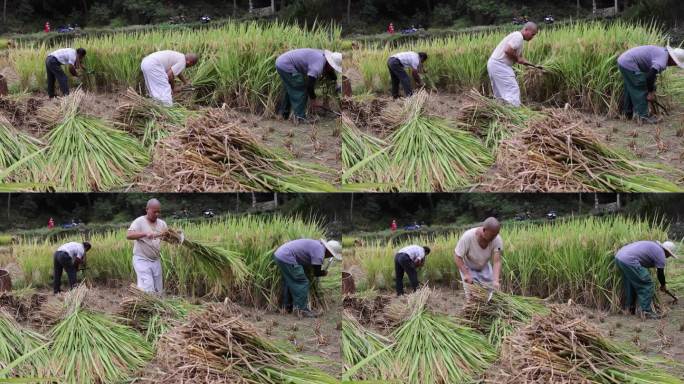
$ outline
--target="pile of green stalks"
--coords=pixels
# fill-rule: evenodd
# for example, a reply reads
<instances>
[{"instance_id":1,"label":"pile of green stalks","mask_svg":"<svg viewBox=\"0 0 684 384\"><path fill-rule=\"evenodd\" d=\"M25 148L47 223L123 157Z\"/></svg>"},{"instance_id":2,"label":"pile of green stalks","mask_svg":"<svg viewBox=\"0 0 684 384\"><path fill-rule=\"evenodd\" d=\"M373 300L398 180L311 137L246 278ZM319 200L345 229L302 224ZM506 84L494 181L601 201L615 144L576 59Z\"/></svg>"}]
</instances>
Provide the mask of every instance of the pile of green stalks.
<instances>
[{"instance_id":1,"label":"pile of green stalks","mask_svg":"<svg viewBox=\"0 0 684 384\"><path fill-rule=\"evenodd\" d=\"M200 267L198 272L208 276L214 275L218 273L223 281L232 286L238 287L245 283L249 278L249 271L240 254L226 249L183 238L184 235L180 232L173 229L169 229L162 233L162 239L172 244L180 244L188 250L198 266ZM214 292L210 291L206 295L217 297L221 292Z\"/></svg>"},{"instance_id":2,"label":"pile of green stalks","mask_svg":"<svg viewBox=\"0 0 684 384\"><path fill-rule=\"evenodd\" d=\"M389 159L387 154L388 148L388 144L383 140L360 130L351 118L348 113L344 112L341 118L342 129L341 134L342 147L341 154L342 163L345 170L342 176L342 182L346 184L355 183L363 183L372 180L376 182L378 186L384 189L392 187L387 185L391 180L391 175L388 174L390 167Z\"/></svg>"},{"instance_id":3,"label":"pile of green stalks","mask_svg":"<svg viewBox=\"0 0 684 384\"><path fill-rule=\"evenodd\" d=\"M488 182L487 190L494 191L536 192L582 191L672 192L682 192L684 188L676 183L665 178L665 173L676 180L684 180L684 172L668 166L638 161L629 153L611 148L588 127L582 117L571 111L549 109L543 111L544 117L529 121L527 127L501 143L497 155L497 171L493 181Z\"/></svg>"},{"instance_id":4,"label":"pile of green stalks","mask_svg":"<svg viewBox=\"0 0 684 384\"><path fill-rule=\"evenodd\" d=\"M382 378L393 367L394 363L390 350L392 343L390 339L367 328L363 327L355 317L345 309L343 313L341 342L342 354L345 365L345 380L353 379L362 380L369 380Z\"/></svg>"},{"instance_id":5,"label":"pile of green stalks","mask_svg":"<svg viewBox=\"0 0 684 384\"><path fill-rule=\"evenodd\" d=\"M589 383L612 384L616 383L653 384L657 383L668 384L682 383L682 380L664 373L657 367L656 363L665 363L640 356L628 347L612 342L601 335L600 331L587 322L585 318L576 316L579 309L565 305L552 307L549 314L534 317L531 323L506 339L503 345L500 371L491 378L495 382L508 384L519 383Z\"/></svg>"},{"instance_id":6,"label":"pile of green stalks","mask_svg":"<svg viewBox=\"0 0 684 384\"><path fill-rule=\"evenodd\" d=\"M16 168L12 174L12 178L6 181L18 181L35 180L44 166L44 159L40 154L33 157L31 161L25 162L22 166L16 167L15 165L25 158L38 152L43 145L39 140L16 129L8 119L4 115L0 114L0 171L14 166Z\"/></svg>"},{"instance_id":7,"label":"pile of green stalks","mask_svg":"<svg viewBox=\"0 0 684 384\"><path fill-rule=\"evenodd\" d=\"M116 112L115 120L119 122L123 127L127 131L138 137L145 147L149 148L153 147L156 143L170 134L170 130L176 127L182 127L187 119L192 113L183 106L176 104L170 107L165 106L152 99L144 97L134 90L129 88L124 96L125 102L118 106Z\"/></svg>"},{"instance_id":8,"label":"pile of green stalks","mask_svg":"<svg viewBox=\"0 0 684 384\"><path fill-rule=\"evenodd\" d=\"M504 291L526 296L533 296L565 302L569 300L589 307L619 312L622 293L622 283L619 271L614 263L614 256L618 249L631 242L646 239L663 241L667 239L668 228L662 221L618 216L610 217L570 218L540 225L504 223L500 235L504 242L504 256L502 260L501 284ZM365 275L365 280L358 283L368 288L387 289L393 287L394 279L393 257L398 249L411 244L425 244L432 250L424 265L419 271L419 280L434 283L449 283L462 280L453 259L453 251L460 237L460 231L434 237L418 237L395 244L388 242L370 243L362 247L357 247L355 256Z\"/></svg>"},{"instance_id":9,"label":"pile of green stalks","mask_svg":"<svg viewBox=\"0 0 684 384\"><path fill-rule=\"evenodd\" d=\"M127 323L142 333L148 343L156 344L160 336L168 331L179 320L185 319L194 308L193 306L183 299L167 297L163 298L157 295L147 293L140 290L135 286L131 285L128 290L129 294L121 303L121 308L120 315L130 321Z\"/></svg>"},{"instance_id":10,"label":"pile of green stalks","mask_svg":"<svg viewBox=\"0 0 684 384\"><path fill-rule=\"evenodd\" d=\"M104 191L123 186L149 163L149 155L137 140L126 133L115 129L101 119L83 114L80 110L81 104L86 95L82 90L76 90L67 97L63 98L57 107L41 109L41 117L50 128L45 138L48 148L46 153L47 167L44 172L58 190L69 191Z\"/></svg>"},{"instance_id":11,"label":"pile of green stalks","mask_svg":"<svg viewBox=\"0 0 684 384\"><path fill-rule=\"evenodd\" d=\"M144 89L144 81L140 68L141 59L163 47L170 47L181 52L196 52L200 57L197 65L184 72L198 90L193 97L201 102L219 105L225 103L231 107L247 108L255 112L274 113L281 90L281 82L275 69L275 61L277 56L291 49L306 47L335 50L341 45L341 27L317 25L305 27L278 21L264 23L260 21L240 22L235 21L196 30L180 29L173 30L163 29L114 34L105 36L89 36L77 38L71 43L73 47L84 47L89 51L84 65L93 73L88 81L91 90L108 91L130 87L134 89ZM19 77L21 89L38 90L45 89L44 62L52 48L42 44L22 46L9 52L10 59Z\"/></svg>"},{"instance_id":12,"label":"pile of green stalks","mask_svg":"<svg viewBox=\"0 0 684 384\"><path fill-rule=\"evenodd\" d=\"M426 91L420 91L403 101L401 105L387 108L381 117L393 131L387 138L388 147L379 150L369 156L364 153L354 153L355 150L367 151L380 143L368 144L368 138L360 145L349 140L343 141L342 150L347 161L343 179L372 184L388 184L385 178L390 177L390 189L413 192L462 190L473 184L477 178L486 172L494 160L489 150L471 133L455 128L447 120L427 115L423 109L429 97ZM356 173L361 173L365 177L355 177ZM363 160L352 163L355 158Z\"/></svg>"},{"instance_id":13,"label":"pile of green stalks","mask_svg":"<svg viewBox=\"0 0 684 384\"><path fill-rule=\"evenodd\" d=\"M187 322L171 330L160 339L160 349L166 352L157 356L161 371L159 380L163 382L176 383L206 383L284 384L291 383L309 384L320 383L340 383L340 381L317 369L312 366L313 359L298 356L263 337L251 323L244 320L227 306L219 304L209 304L204 311L190 314Z\"/></svg>"},{"instance_id":14,"label":"pile of green stalks","mask_svg":"<svg viewBox=\"0 0 684 384\"><path fill-rule=\"evenodd\" d=\"M621 76L617 69L616 58L626 50L636 46L653 44L663 46L667 43L666 36L657 24L637 24L621 21L607 23L579 21L551 28L540 27L540 31L534 39L525 43L523 54L528 60L545 68L543 72L537 69L520 66L514 67L524 99L559 106L569 103L572 107L595 113L607 113L613 116L618 114L623 88ZM356 88L355 92L363 93L368 91L389 93L390 79L386 64L388 57L398 52L407 51L426 52L430 58L425 65L432 81L439 90L451 92L461 92L467 89L490 89L490 83L487 72L487 61L496 47L509 31L487 31L442 38L427 39L401 45L393 49L387 46L380 48L365 48L354 51L354 67L361 75L363 80L361 86ZM662 95L681 96L682 82L675 81L675 71L664 71L658 90Z\"/></svg>"},{"instance_id":15,"label":"pile of green stalks","mask_svg":"<svg viewBox=\"0 0 684 384\"><path fill-rule=\"evenodd\" d=\"M325 237L322 225L316 218L287 217L278 215L259 216L253 215L225 216L211 221L182 224L185 236L195 241L229 250L240 255L249 272L249 277L245 283L237 285L231 280L226 280L221 269L203 268L198 258L193 255L190 249L162 243L162 268L167 292L187 296L205 296L210 292L259 308L276 308L280 297L281 279L279 270L272 258L276 248L288 241L303 238L319 239ZM87 277L94 282L109 282L113 280L135 283L135 273L131 264L133 242L126 239L125 229L91 234L89 240L94 246L88 255ZM39 288L51 286L53 264L50 256L63 242L85 240L79 236L70 236L59 241L51 240L22 239L14 248L23 276L21 283Z\"/></svg>"},{"instance_id":16,"label":"pile of green stalks","mask_svg":"<svg viewBox=\"0 0 684 384\"><path fill-rule=\"evenodd\" d=\"M23 377L45 377L50 374L50 360L47 351L43 348L48 342L46 338L39 334L23 327L19 325L11 315L0 308L0 379ZM19 361L19 359L23 359L15 365L9 366L14 362Z\"/></svg>"},{"instance_id":17,"label":"pile of green stalks","mask_svg":"<svg viewBox=\"0 0 684 384\"><path fill-rule=\"evenodd\" d=\"M338 189L327 180L334 177L333 171L324 167L294 160L290 154L268 147L234 115L224 110L208 110L203 115L188 119L184 128L163 140L155 148L155 156L152 169L153 175L151 183L147 184L143 181L143 188L150 191L164 190L178 192L259 191L272 190L287 192L334 192Z\"/></svg>"},{"instance_id":18,"label":"pile of green stalks","mask_svg":"<svg viewBox=\"0 0 684 384\"><path fill-rule=\"evenodd\" d=\"M92 383L99 382L108 383L126 380L131 373L147 364L154 354L152 348L138 332L106 315L83 308L82 304L88 291L86 286L82 285L66 294L63 305L63 317L51 330L48 337L51 341L49 352L56 371L61 378L61 383Z\"/></svg>"},{"instance_id":19,"label":"pile of green stalks","mask_svg":"<svg viewBox=\"0 0 684 384\"><path fill-rule=\"evenodd\" d=\"M472 326L487 336L489 343L498 349L505 338L513 333L515 329L527 323L536 315L543 315L549 313L542 301L536 298L512 295L499 291L492 291L478 284L470 284L468 288L467 300L463 310L463 317L471 322ZM491 299L489 296L491 291Z\"/></svg>"}]
</instances>

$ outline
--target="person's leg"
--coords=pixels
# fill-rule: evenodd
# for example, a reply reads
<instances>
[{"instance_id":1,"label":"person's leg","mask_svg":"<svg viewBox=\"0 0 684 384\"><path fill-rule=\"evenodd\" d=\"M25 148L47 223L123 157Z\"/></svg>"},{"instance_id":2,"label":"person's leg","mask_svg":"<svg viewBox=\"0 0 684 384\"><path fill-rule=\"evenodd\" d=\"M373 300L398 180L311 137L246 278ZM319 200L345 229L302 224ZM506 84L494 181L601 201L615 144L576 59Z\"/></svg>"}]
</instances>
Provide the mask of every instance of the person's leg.
<instances>
[{"instance_id":1,"label":"person's leg","mask_svg":"<svg viewBox=\"0 0 684 384\"><path fill-rule=\"evenodd\" d=\"M630 80L628 76L627 70L618 65L618 68L622 76L623 80L623 97L622 110L623 114L629 118L633 117L633 107L630 90Z\"/></svg>"},{"instance_id":2,"label":"person's leg","mask_svg":"<svg viewBox=\"0 0 684 384\"><path fill-rule=\"evenodd\" d=\"M53 293L56 294L60 292L61 281L61 277L63 268L59 260L59 254L62 252L55 252L53 256Z\"/></svg>"},{"instance_id":3,"label":"person's leg","mask_svg":"<svg viewBox=\"0 0 684 384\"><path fill-rule=\"evenodd\" d=\"M630 279L628 275L628 266L623 263L619 260L615 259L616 264L621 273L623 285L624 295L624 301L622 307L624 310L628 310L633 313L634 302L636 297L635 296L635 292Z\"/></svg>"},{"instance_id":4,"label":"person's leg","mask_svg":"<svg viewBox=\"0 0 684 384\"><path fill-rule=\"evenodd\" d=\"M391 67L395 75L399 80L402 86L404 93L406 97L410 97L413 93L412 89L411 80L406 71L398 60L393 63Z\"/></svg>"},{"instance_id":5,"label":"person's leg","mask_svg":"<svg viewBox=\"0 0 684 384\"><path fill-rule=\"evenodd\" d=\"M492 64L490 76L496 84L501 99L502 99L507 103L513 106L517 107L521 105L520 94L520 90L514 72L512 68L503 63L494 62Z\"/></svg>"},{"instance_id":6,"label":"person's leg","mask_svg":"<svg viewBox=\"0 0 684 384\"><path fill-rule=\"evenodd\" d=\"M400 81L396 74L394 72L394 68L393 70L392 65L393 61L391 57L388 61L388 69L390 74L391 80L391 91L392 97L396 99L397 98L399 97L399 87Z\"/></svg>"},{"instance_id":7,"label":"person's leg","mask_svg":"<svg viewBox=\"0 0 684 384\"><path fill-rule=\"evenodd\" d=\"M55 64L52 70L57 81L59 85L62 96L66 96L69 95L69 89L68 78L59 62L55 60Z\"/></svg>"},{"instance_id":8,"label":"person's leg","mask_svg":"<svg viewBox=\"0 0 684 384\"><path fill-rule=\"evenodd\" d=\"M154 288L155 292L162 296L163 292L163 272L161 262L160 260L157 260L153 262L152 261L150 266L152 271Z\"/></svg>"},{"instance_id":9,"label":"person's leg","mask_svg":"<svg viewBox=\"0 0 684 384\"><path fill-rule=\"evenodd\" d=\"M652 301L654 293L652 280L648 269L641 267L635 268L635 278L632 284L633 284L637 293L638 302L642 312L647 313L652 312Z\"/></svg>"},{"instance_id":10,"label":"person's leg","mask_svg":"<svg viewBox=\"0 0 684 384\"><path fill-rule=\"evenodd\" d=\"M141 66L150 98L151 97L167 107L173 105L173 97L171 87L168 80L168 77L162 65L154 62L144 62Z\"/></svg>"},{"instance_id":11,"label":"person's leg","mask_svg":"<svg viewBox=\"0 0 684 384\"><path fill-rule=\"evenodd\" d=\"M309 296L309 281L303 267L300 265L288 265L289 273L291 281L290 287L290 291L293 297L294 308L305 311L309 310L308 302Z\"/></svg>"},{"instance_id":12,"label":"person's leg","mask_svg":"<svg viewBox=\"0 0 684 384\"><path fill-rule=\"evenodd\" d=\"M404 294L403 286L403 282L404 270L400 262L399 263L399 258L400 254L396 254L394 259L395 269L395 290L398 297Z\"/></svg>"},{"instance_id":13,"label":"person's leg","mask_svg":"<svg viewBox=\"0 0 684 384\"><path fill-rule=\"evenodd\" d=\"M476 271L471 269L471 273L474 282L477 282L483 285L488 287L492 285L493 279L493 272L492 267L490 262L480 271Z\"/></svg>"},{"instance_id":14,"label":"person's leg","mask_svg":"<svg viewBox=\"0 0 684 384\"><path fill-rule=\"evenodd\" d=\"M493 94L496 99L500 99L502 98L501 93L499 90L498 83L497 85L495 74L495 64L490 61L488 61L487 68L488 72L488 76L489 76Z\"/></svg>"},{"instance_id":15,"label":"person's leg","mask_svg":"<svg viewBox=\"0 0 684 384\"><path fill-rule=\"evenodd\" d=\"M50 64L51 60L50 56L46 60L47 85L47 91L48 95L51 99L55 97L55 82L56 80Z\"/></svg>"},{"instance_id":16,"label":"person's leg","mask_svg":"<svg viewBox=\"0 0 684 384\"><path fill-rule=\"evenodd\" d=\"M290 115L291 109L291 104L289 95L288 91L288 87L286 83L288 74L280 69L276 69L283 83L283 89L279 106L278 112L284 119L288 119Z\"/></svg>"},{"instance_id":17,"label":"person's leg","mask_svg":"<svg viewBox=\"0 0 684 384\"><path fill-rule=\"evenodd\" d=\"M622 72L625 86L625 93L629 95L631 105L633 106L633 112L637 114L637 116L644 118L649 117L648 103L646 97L648 93L646 85L646 77L644 73L631 71L621 68L621 74Z\"/></svg>"},{"instance_id":18,"label":"person's leg","mask_svg":"<svg viewBox=\"0 0 684 384\"><path fill-rule=\"evenodd\" d=\"M136 273L137 281L137 287L145 292L151 293L155 293L154 279L152 271L147 260L137 256L133 256L133 266Z\"/></svg>"},{"instance_id":19,"label":"person's leg","mask_svg":"<svg viewBox=\"0 0 684 384\"><path fill-rule=\"evenodd\" d=\"M413 262L407 254L401 254L399 261L402 267L408 276L410 282L414 292L418 289L419 281L418 283L417 271Z\"/></svg>"},{"instance_id":20,"label":"person's leg","mask_svg":"<svg viewBox=\"0 0 684 384\"><path fill-rule=\"evenodd\" d=\"M70 289L73 289L77 284L77 270L71 257L67 254L62 254L61 260L60 260L67 274L69 282Z\"/></svg>"},{"instance_id":21,"label":"person's leg","mask_svg":"<svg viewBox=\"0 0 684 384\"><path fill-rule=\"evenodd\" d=\"M469 284L465 282L464 275L459 269L459 273L461 277L462 283L466 300L470 299L469 298L470 289L469 288ZM473 271L468 268L468 266L463 266L471 273L471 277L473 272Z\"/></svg>"},{"instance_id":22,"label":"person's leg","mask_svg":"<svg viewBox=\"0 0 684 384\"><path fill-rule=\"evenodd\" d=\"M306 81L303 75L298 73L284 73L281 77L286 88L287 95L289 100L289 104L294 111L296 117L304 119L306 116L306 111L308 100L308 96L306 88Z\"/></svg>"},{"instance_id":23,"label":"person's leg","mask_svg":"<svg viewBox=\"0 0 684 384\"><path fill-rule=\"evenodd\" d=\"M277 265L281 273L281 282L282 286L281 291L281 307L285 308L286 310L291 311L292 309L292 303L291 296L289 288L289 273L287 269L287 264L284 263L275 258L275 255L273 258Z\"/></svg>"}]
</instances>

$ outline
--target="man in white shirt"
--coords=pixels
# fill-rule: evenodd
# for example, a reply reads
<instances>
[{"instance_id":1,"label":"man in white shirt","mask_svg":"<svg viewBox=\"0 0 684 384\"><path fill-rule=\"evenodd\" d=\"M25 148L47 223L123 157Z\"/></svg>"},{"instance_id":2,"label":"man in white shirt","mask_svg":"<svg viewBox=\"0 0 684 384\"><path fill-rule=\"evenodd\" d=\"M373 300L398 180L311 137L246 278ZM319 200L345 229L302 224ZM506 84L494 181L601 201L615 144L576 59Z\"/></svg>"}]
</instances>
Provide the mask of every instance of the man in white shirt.
<instances>
[{"instance_id":1,"label":"man in white shirt","mask_svg":"<svg viewBox=\"0 0 684 384\"><path fill-rule=\"evenodd\" d=\"M460 238L455 249L455 255L454 259L461 275L466 297L468 296L468 285L476 282L498 290L500 286L501 258L503 247L503 242L499 234L501 225L497 219L493 217L489 217L484 221L482 226L467 230Z\"/></svg>"},{"instance_id":2,"label":"man in white shirt","mask_svg":"<svg viewBox=\"0 0 684 384\"><path fill-rule=\"evenodd\" d=\"M517 107L521 105L520 96L520 90L512 67L515 63L526 65L530 64L522 55L524 41L531 41L538 32L538 26L534 22L529 22L524 25L523 30L513 32L505 37L496 48L490 57L487 64L487 68L491 83L493 92L495 97Z\"/></svg>"},{"instance_id":3,"label":"man in white shirt","mask_svg":"<svg viewBox=\"0 0 684 384\"><path fill-rule=\"evenodd\" d=\"M183 76L182 71L186 68L194 66L198 60L198 56L193 53L183 54L175 51L165 50L153 53L147 56L142 60L141 67L149 96L167 106L171 106L173 102L173 93L175 93L175 81L176 77L181 80L185 85L189 84L188 80Z\"/></svg>"},{"instance_id":4,"label":"man in white shirt","mask_svg":"<svg viewBox=\"0 0 684 384\"><path fill-rule=\"evenodd\" d=\"M406 97L410 97L413 91L412 90L411 81L405 69L411 68L412 76L417 86L421 86L422 82L419 73L424 71L423 65L429 56L424 52L417 53L415 52L409 51L407 52L397 53L389 58L387 63L391 78L392 84L392 95L394 99L399 98L399 84L401 83Z\"/></svg>"},{"instance_id":5,"label":"man in white shirt","mask_svg":"<svg viewBox=\"0 0 684 384\"><path fill-rule=\"evenodd\" d=\"M84 69L82 62L86 55L86 50L82 48L75 49L69 48L63 48L55 51L49 54L46 59L47 87L48 97L55 98L55 81L58 81L62 95L65 96L69 94L69 88L68 79L61 65L67 65L68 69L72 76L78 76L77 69Z\"/></svg>"},{"instance_id":6,"label":"man in white shirt","mask_svg":"<svg viewBox=\"0 0 684 384\"><path fill-rule=\"evenodd\" d=\"M91 249L91 244L87 242L80 243L76 242L71 242L61 245L53 255L53 290L54 294L58 294L61 290L61 282L62 272L66 271L69 281L70 289L73 289L77 281L77 271L79 270L79 266L84 266L85 264L86 252Z\"/></svg>"},{"instance_id":7,"label":"man in white shirt","mask_svg":"<svg viewBox=\"0 0 684 384\"><path fill-rule=\"evenodd\" d=\"M403 277L405 272L408 276L414 292L417 290L419 284L416 270L424 265L426 256L430 253L430 248L426 246L410 245L399 250L395 255L395 286L397 295L400 296L404 294L403 283Z\"/></svg>"},{"instance_id":8,"label":"man in white shirt","mask_svg":"<svg viewBox=\"0 0 684 384\"><path fill-rule=\"evenodd\" d=\"M146 292L151 293L162 294L163 290L163 282L160 247L161 247L161 235L167 228L166 223L159 218L161 213L161 203L156 199L151 199L147 202L146 211L146 215L139 217L133 221L128 230L127 239L134 241L133 252L133 264L137 277L137 287Z\"/></svg>"}]
</instances>

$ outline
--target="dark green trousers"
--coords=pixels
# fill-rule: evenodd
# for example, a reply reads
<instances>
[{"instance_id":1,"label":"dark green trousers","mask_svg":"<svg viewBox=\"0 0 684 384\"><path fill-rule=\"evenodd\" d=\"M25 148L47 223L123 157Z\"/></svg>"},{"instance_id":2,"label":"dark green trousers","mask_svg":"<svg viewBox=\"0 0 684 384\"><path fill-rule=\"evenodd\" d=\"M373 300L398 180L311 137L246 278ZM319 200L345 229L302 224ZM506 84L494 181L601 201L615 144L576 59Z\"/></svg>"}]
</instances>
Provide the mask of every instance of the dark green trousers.
<instances>
[{"instance_id":1,"label":"dark green trousers","mask_svg":"<svg viewBox=\"0 0 684 384\"><path fill-rule=\"evenodd\" d=\"M647 268L630 266L615 258L616 263L622 274L625 297L625 301L622 306L626 309L631 308L634 304L636 298L643 312L650 312L652 299L654 294L653 283L651 276Z\"/></svg>"},{"instance_id":2,"label":"dark green trousers","mask_svg":"<svg viewBox=\"0 0 684 384\"><path fill-rule=\"evenodd\" d=\"M282 306L287 308L293 305L294 309L308 310L309 288L309 280L307 277L303 266L296 264L288 264L274 258L281 272L282 282Z\"/></svg>"},{"instance_id":3,"label":"dark green trousers","mask_svg":"<svg viewBox=\"0 0 684 384\"><path fill-rule=\"evenodd\" d=\"M288 73L278 69L277 70L283 82L285 94L283 96L279 111L284 118L289 118L290 110L293 109L296 116L302 118L306 118L306 111L308 100L308 96L306 88L306 81L305 76L299 73Z\"/></svg>"},{"instance_id":4,"label":"dark green trousers","mask_svg":"<svg viewBox=\"0 0 684 384\"><path fill-rule=\"evenodd\" d=\"M644 118L649 116L648 102L646 98L648 93L646 82L646 75L642 72L636 72L628 70L618 65L619 70L622 74L624 87L623 112L628 115L634 113Z\"/></svg>"}]
</instances>

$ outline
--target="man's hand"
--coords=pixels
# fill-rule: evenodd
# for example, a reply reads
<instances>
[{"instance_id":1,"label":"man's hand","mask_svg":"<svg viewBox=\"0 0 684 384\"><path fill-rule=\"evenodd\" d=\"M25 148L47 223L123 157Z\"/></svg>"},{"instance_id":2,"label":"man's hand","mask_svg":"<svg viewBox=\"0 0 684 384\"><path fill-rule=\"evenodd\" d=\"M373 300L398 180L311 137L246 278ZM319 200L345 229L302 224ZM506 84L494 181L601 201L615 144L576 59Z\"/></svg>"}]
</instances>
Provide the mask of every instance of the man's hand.
<instances>
[{"instance_id":1,"label":"man's hand","mask_svg":"<svg viewBox=\"0 0 684 384\"><path fill-rule=\"evenodd\" d=\"M421 259L423 260L417 260L419 261L415 262L415 267L418 268L422 267L424 265L425 259Z\"/></svg>"},{"instance_id":2,"label":"man's hand","mask_svg":"<svg viewBox=\"0 0 684 384\"><path fill-rule=\"evenodd\" d=\"M500 282L498 281L494 281L492 284L493 288L498 291L499 289L500 291Z\"/></svg>"},{"instance_id":3,"label":"man's hand","mask_svg":"<svg viewBox=\"0 0 684 384\"><path fill-rule=\"evenodd\" d=\"M469 284L473 284L473 280L471 275L470 273L466 273L463 278L466 283Z\"/></svg>"},{"instance_id":4,"label":"man's hand","mask_svg":"<svg viewBox=\"0 0 684 384\"><path fill-rule=\"evenodd\" d=\"M655 100L656 97L655 92L649 92L646 97L647 101L651 102Z\"/></svg>"},{"instance_id":5,"label":"man's hand","mask_svg":"<svg viewBox=\"0 0 684 384\"><path fill-rule=\"evenodd\" d=\"M326 276L328 275L328 271L326 270L321 270L321 276Z\"/></svg>"}]
</instances>

